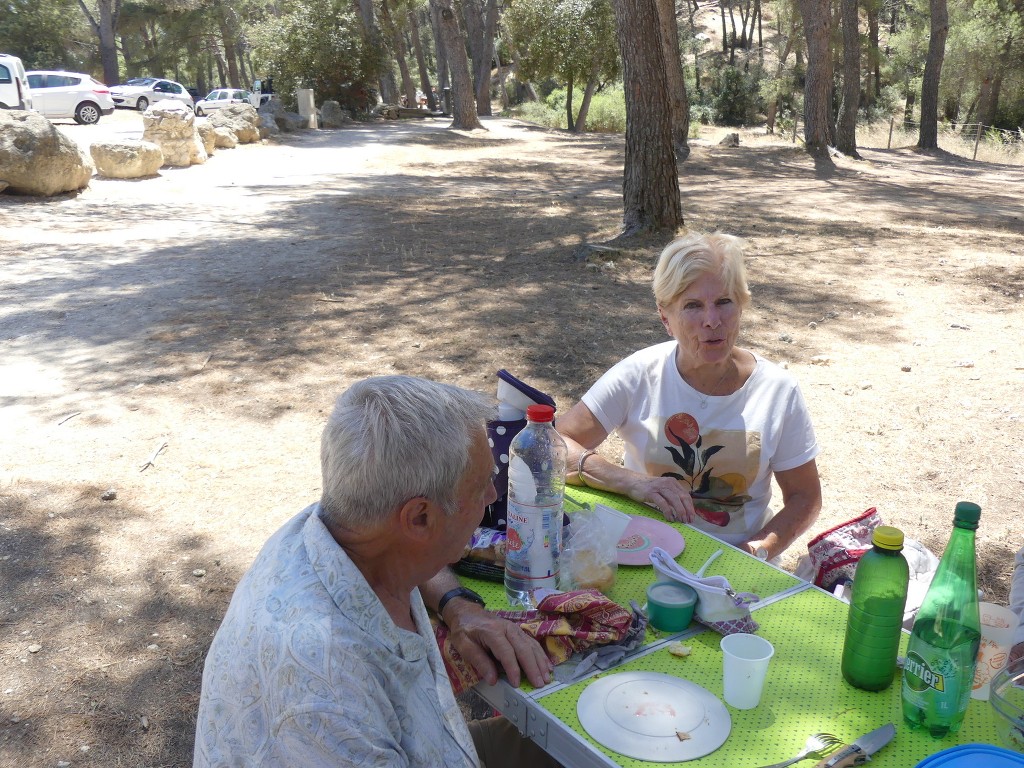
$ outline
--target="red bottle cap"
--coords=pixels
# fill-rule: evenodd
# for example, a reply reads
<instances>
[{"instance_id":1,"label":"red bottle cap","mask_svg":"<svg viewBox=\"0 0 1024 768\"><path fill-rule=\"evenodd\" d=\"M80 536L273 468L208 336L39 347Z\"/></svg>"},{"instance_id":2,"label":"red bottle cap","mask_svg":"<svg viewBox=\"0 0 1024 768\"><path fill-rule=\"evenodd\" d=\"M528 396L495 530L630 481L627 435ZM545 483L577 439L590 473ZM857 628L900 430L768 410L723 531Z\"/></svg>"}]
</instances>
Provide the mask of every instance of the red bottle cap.
<instances>
[{"instance_id":1,"label":"red bottle cap","mask_svg":"<svg viewBox=\"0 0 1024 768\"><path fill-rule=\"evenodd\" d=\"M555 409L548 405L538 404L528 406L527 411L527 417L530 422L552 422L554 418Z\"/></svg>"}]
</instances>

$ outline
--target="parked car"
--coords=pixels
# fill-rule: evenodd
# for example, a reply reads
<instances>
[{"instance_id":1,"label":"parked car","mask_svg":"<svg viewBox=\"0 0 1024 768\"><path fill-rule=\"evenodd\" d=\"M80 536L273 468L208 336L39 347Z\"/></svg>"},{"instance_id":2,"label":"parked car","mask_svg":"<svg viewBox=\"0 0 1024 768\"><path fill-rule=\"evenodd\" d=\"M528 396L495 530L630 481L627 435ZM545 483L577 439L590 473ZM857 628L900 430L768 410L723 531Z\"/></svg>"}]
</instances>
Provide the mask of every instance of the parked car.
<instances>
[{"instance_id":1,"label":"parked car","mask_svg":"<svg viewBox=\"0 0 1024 768\"><path fill-rule=\"evenodd\" d=\"M22 62L18 57L0 53L0 108L7 109L33 109L33 102L31 92Z\"/></svg>"},{"instance_id":2,"label":"parked car","mask_svg":"<svg viewBox=\"0 0 1024 768\"><path fill-rule=\"evenodd\" d=\"M113 86L110 90L115 106L133 108L143 112L153 103L168 99L180 101L190 109L194 109L194 101L184 86L174 81L158 78L145 77L131 79L122 84Z\"/></svg>"},{"instance_id":3,"label":"parked car","mask_svg":"<svg viewBox=\"0 0 1024 768\"><path fill-rule=\"evenodd\" d=\"M252 94L248 91L239 89L224 88L213 90L203 99L196 102L195 107L196 114L201 116L233 104L253 104L254 99Z\"/></svg>"},{"instance_id":4,"label":"parked car","mask_svg":"<svg viewBox=\"0 0 1024 768\"><path fill-rule=\"evenodd\" d=\"M49 119L72 118L80 124L91 125L97 123L102 115L108 115L114 112L114 104L108 87L88 74L60 71L29 71L26 76L33 95L33 108Z\"/></svg>"}]
</instances>

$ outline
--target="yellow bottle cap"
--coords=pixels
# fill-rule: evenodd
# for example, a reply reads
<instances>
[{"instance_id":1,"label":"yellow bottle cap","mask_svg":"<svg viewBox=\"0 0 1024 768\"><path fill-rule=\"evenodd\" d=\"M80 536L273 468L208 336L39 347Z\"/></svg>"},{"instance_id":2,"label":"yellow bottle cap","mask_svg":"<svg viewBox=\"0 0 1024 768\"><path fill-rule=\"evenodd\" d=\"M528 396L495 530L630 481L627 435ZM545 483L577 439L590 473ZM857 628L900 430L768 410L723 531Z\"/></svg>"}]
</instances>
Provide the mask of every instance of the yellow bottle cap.
<instances>
[{"instance_id":1,"label":"yellow bottle cap","mask_svg":"<svg viewBox=\"0 0 1024 768\"><path fill-rule=\"evenodd\" d=\"M902 550L904 541L904 533L899 529L892 526L887 526L884 525L875 527L872 537L872 541L874 545L884 549L893 550Z\"/></svg>"}]
</instances>

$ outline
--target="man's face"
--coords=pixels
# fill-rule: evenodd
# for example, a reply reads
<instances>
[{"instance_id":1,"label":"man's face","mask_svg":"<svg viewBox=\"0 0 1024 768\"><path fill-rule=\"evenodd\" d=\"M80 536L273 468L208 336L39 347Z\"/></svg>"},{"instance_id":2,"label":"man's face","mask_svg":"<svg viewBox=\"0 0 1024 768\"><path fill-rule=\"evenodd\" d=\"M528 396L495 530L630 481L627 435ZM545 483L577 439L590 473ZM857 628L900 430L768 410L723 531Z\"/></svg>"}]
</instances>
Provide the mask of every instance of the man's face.
<instances>
[{"instance_id":1,"label":"man's face","mask_svg":"<svg viewBox=\"0 0 1024 768\"><path fill-rule=\"evenodd\" d=\"M468 469L460 481L457 498L458 506L456 512L446 518L444 541L440 544L451 556L444 562L451 563L459 559L465 546L476 527L480 524L486 506L496 500L497 494L493 484L493 459L484 427L482 425L473 435Z\"/></svg>"}]
</instances>

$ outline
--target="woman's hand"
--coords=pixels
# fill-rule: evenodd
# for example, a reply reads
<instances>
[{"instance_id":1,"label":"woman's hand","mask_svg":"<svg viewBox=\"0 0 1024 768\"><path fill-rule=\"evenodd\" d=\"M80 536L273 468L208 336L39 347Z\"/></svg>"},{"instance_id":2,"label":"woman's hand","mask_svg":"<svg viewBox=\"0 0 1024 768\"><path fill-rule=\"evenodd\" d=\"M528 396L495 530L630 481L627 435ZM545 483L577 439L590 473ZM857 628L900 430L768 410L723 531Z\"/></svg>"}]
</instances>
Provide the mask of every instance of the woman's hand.
<instances>
[{"instance_id":1,"label":"woman's hand","mask_svg":"<svg viewBox=\"0 0 1024 768\"><path fill-rule=\"evenodd\" d=\"M688 488L673 477L655 477L637 474L634 481L627 490L627 495L633 500L652 507L662 513L666 520L671 522L690 523L696 519L696 514L691 496Z\"/></svg>"}]
</instances>

